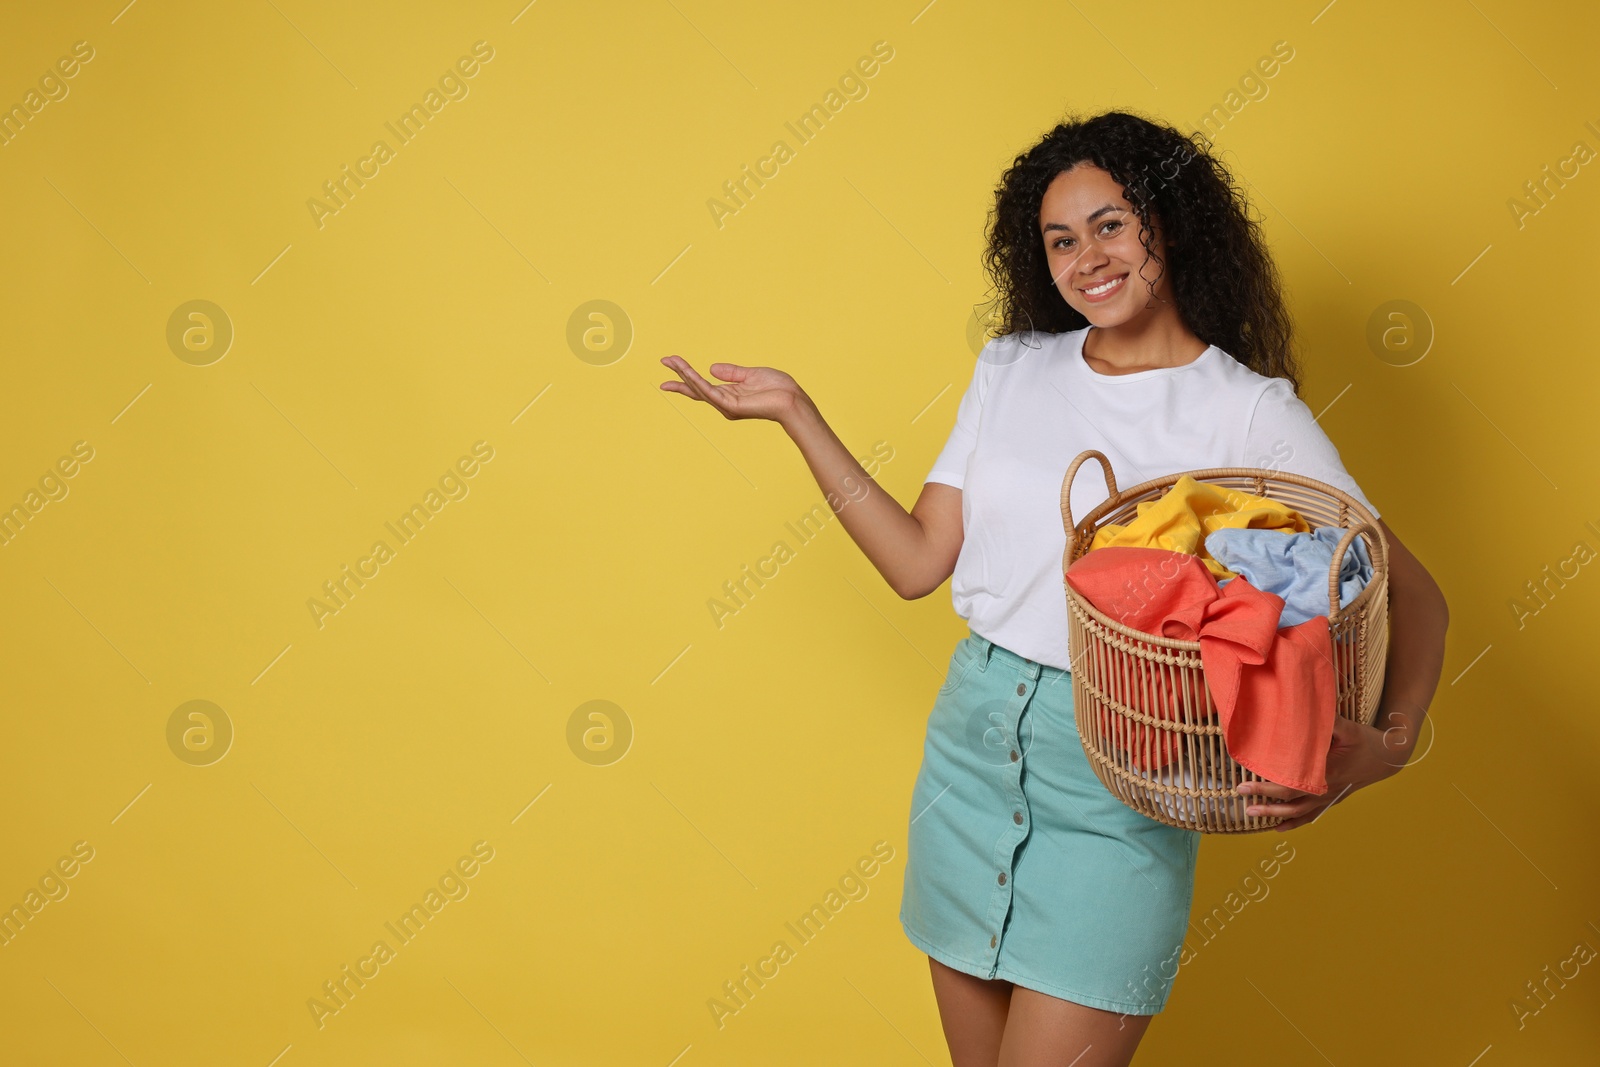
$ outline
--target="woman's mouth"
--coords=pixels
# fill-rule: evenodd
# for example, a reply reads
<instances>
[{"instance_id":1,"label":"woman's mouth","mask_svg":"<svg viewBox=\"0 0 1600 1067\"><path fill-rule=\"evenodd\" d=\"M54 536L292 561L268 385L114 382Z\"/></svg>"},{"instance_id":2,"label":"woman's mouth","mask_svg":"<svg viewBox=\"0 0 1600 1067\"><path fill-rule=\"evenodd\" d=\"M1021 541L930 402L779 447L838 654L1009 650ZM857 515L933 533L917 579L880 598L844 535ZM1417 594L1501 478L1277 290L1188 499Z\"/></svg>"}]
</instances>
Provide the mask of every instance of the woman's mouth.
<instances>
[{"instance_id":1,"label":"woman's mouth","mask_svg":"<svg viewBox=\"0 0 1600 1067\"><path fill-rule=\"evenodd\" d=\"M1088 302L1102 302L1117 294L1124 285L1128 274L1124 273L1110 279L1104 280L1090 287L1080 288L1080 292Z\"/></svg>"}]
</instances>

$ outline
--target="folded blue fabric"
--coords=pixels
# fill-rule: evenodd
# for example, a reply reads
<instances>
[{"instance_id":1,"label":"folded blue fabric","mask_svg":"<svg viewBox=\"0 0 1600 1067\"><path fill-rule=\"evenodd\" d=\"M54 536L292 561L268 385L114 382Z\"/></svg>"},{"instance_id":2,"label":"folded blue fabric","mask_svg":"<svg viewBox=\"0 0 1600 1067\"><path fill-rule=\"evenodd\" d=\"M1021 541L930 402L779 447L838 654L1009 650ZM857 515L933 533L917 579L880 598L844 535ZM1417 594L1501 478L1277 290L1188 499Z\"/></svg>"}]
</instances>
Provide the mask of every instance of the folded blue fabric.
<instances>
[{"instance_id":1,"label":"folded blue fabric","mask_svg":"<svg viewBox=\"0 0 1600 1067\"><path fill-rule=\"evenodd\" d=\"M1285 602L1279 625L1283 629L1329 613L1329 573L1338 544L1348 530L1326 525L1309 532L1286 533L1280 530L1228 528L1216 529L1205 538L1205 548L1221 565L1247 579L1253 587L1279 595ZM1348 605L1372 578L1373 567L1362 537L1358 535L1342 557L1339 580L1340 608ZM1224 587L1231 578L1218 583Z\"/></svg>"}]
</instances>

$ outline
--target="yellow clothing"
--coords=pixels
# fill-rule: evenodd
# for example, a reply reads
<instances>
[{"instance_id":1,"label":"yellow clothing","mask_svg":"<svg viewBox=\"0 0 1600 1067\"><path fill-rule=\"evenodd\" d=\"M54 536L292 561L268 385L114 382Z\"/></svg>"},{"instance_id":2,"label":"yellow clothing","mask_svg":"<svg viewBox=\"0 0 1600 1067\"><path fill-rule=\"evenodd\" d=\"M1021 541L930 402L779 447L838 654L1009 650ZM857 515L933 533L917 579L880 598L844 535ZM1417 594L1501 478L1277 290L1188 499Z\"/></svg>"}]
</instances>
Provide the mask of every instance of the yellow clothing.
<instances>
[{"instance_id":1,"label":"yellow clothing","mask_svg":"<svg viewBox=\"0 0 1600 1067\"><path fill-rule=\"evenodd\" d=\"M1108 524L1097 530L1089 550L1107 547L1146 547L1177 551L1198 556L1218 581L1238 576L1213 558L1205 549L1204 541L1207 534L1221 528L1274 529L1288 533L1309 532L1313 529L1299 513L1279 502L1200 481L1184 474L1161 498L1136 504L1136 518L1126 525Z\"/></svg>"}]
</instances>

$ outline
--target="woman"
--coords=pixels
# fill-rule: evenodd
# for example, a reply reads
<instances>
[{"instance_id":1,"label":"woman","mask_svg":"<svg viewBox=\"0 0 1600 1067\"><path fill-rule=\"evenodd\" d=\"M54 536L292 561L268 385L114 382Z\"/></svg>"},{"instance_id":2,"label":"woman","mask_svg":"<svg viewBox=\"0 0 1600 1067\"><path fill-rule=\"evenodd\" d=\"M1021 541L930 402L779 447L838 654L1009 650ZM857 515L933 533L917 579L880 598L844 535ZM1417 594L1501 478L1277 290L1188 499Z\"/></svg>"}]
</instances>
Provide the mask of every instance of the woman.
<instances>
[{"instance_id":1,"label":"woman","mask_svg":"<svg viewBox=\"0 0 1600 1067\"><path fill-rule=\"evenodd\" d=\"M847 531L900 597L922 598L951 577L955 609L969 624L930 714L923 763L913 794L901 920L908 938L928 955L942 1023L955 1067L1003 1064L1124 1065L1166 1001L1181 961L1200 835L1146 818L1118 802L1092 774L1073 720L1059 497L1066 466L1088 447L1107 455L1122 486L1185 470L1233 466L1277 468L1325 481L1368 503L1297 392L1291 325L1274 267L1240 190L1203 140L1123 111L1059 125L1013 162L997 189L985 261L998 289L1000 336L985 345L947 441L909 513L871 480L792 377L776 369L712 363L713 385L676 355L661 360L682 378L661 387L710 403L730 419L767 418L784 426L829 499L849 500L838 513ZM1267 782L1240 786L1261 798L1249 811L1283 817L1280 831L1310 823L1329 806L1406 765L1442 667L1447 608L1436 582L1380 518L1389 549L1391 637L1385 688L1375 728L1339 720L1327 759L1328 793L1315 796ZM1101 479L1080 477L1071 492L1074 516L1107 499Z\"/></svg>"}]
</instances>

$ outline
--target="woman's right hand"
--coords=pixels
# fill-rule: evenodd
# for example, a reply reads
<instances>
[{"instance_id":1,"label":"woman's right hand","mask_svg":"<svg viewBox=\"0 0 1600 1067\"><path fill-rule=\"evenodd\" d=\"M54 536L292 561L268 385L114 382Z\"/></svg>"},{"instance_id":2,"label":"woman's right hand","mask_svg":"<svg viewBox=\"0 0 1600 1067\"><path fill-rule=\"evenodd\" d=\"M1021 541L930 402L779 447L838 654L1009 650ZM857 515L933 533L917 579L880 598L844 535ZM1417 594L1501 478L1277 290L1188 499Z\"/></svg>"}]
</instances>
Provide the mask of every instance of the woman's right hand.
<instances>
[{"instance_id":1,"label":"woman's right hand","mask_svg":"<svg viewBox=\"0 0 1600 1067\"><path fill-rule=\"evenodd\" d=\"M710 373L729 384L714 384L704 379L681 357L674 355L659 360L678 374L682 381L667 381L660 384L663 390L675 392L709 403L730 420L761 418L783 423L794 415L809 398L789 374L770 367L749 367L727 363L714 363L709 366Z\"/></svg>"}]
</instances>

